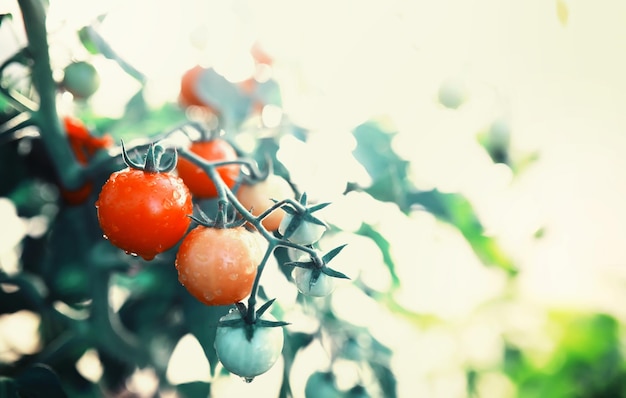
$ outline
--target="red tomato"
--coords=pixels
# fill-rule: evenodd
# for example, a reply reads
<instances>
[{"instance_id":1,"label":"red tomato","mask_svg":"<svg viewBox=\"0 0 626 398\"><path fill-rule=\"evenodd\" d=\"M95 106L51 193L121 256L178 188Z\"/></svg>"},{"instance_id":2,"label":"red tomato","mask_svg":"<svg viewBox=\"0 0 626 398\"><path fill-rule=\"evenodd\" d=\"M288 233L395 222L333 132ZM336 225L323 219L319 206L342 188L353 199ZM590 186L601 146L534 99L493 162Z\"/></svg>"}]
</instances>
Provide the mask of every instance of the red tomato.
<instances>
[{"instance_id":1,"label":"red tomato","mask_svg":"<svg viewBox=\"0 0 626 398\"><path fill-rule=\"evenodd\" d=\"M270 199L280 200L288 198L293 198L294 194L292 188L286 180L279 176L271 174L265 180L251 185L245 184L241 185L237 192L237 197L243 206L247 209L251 211L253 215L258 216L275 203ZM263 226L269 231L273 231L277 230L286 212L280 209L276 209L262 220Z\"/></svg>"},{"instance_id":2,"label":"red tomato","mask_svg":"<svg viewBox=\"0 0 626 398\"><path fill-rule=\"evenodd\" d=\"M83 165L87 164L89 160L98 150L109 147L113 145L113 139L109 134L102 137L94 137L81 120L72 116L64 116L63 123L68 139L71 148L78 162ZM93 187L93 183L89 181L77 190L60 189L61 196L67 204L73 205L77 205L85 202L92 192Z\"/></svg>"},{"instance_id":3,"label":"red tomato","mask_svg":"<svg viewBox=\"0 0 626 398\"><path fill-rule=\"evenodd\" d=\"M185 234L191 221L188 215L193 214L191 195L181 179L169 173L147 172L131 168L127 168L112 174L102 188L96 204L99 222L106 238L114 245L131 254L136 254L147 260L153 259L156 255L173 247Z\"/></svg>"},{"instance_id":4,"label":"red tomato","mask_svg":"<svg viewBox=\"0 0 626 398\"><path fill-rule=\"evenodd\" d=\"M189 188L190 192L197 198L213 198L217 197L217 190L214 183L202 169L190 161L181 157L178 161L177 168L178 174ZM211 162L236 160L238 157L233 147L226 141L222 139L217 138L207 141L199 141L191 144L190 151ZM240 172L240 166L236 164L219 166L216 170L226 185L230 188L234 186Z\"/></svg>"},{"instance_id":5,"label":"red tomato","mask_svg":"<svg viewBox=\"0 0 626 398\"><path fill-rule=\"evenodd\" d=\"M265 253L265 247L263 239L257 232L251 232L242 227L228 228L219 228L207 227L200 225L191 231L183 240L178 250L175 265L178 272L178 280L196 299L208 305L225 305L237 303L250 294L257 271L257 267L261 262Z\"/></svg>"}]
</instances>

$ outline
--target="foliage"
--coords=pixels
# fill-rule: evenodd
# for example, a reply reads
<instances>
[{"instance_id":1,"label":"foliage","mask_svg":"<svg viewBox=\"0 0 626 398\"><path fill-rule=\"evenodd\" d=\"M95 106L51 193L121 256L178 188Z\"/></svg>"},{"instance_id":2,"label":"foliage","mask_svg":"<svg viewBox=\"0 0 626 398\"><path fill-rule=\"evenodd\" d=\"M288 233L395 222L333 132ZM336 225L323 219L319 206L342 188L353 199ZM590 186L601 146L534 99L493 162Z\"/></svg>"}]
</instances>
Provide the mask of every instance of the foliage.
<instances>
[{"instance_id":1,"label":"foliage","mask_svg":"<svg viewBox=\"0 0 626 398\"><path fill-rule=\"evenodd\" d=\"M417 309L402 295L412 281L405 279L407 267L398 264L398 244L382 220L389 215L404 221L426 213L435 224L465 242L474 259L510 288L520 273L515 260L486 229L471 199L462 193L420 188L412 180L410 160L404 158L393 144L399 130L384 117L372 116L353 125L348 132L355 145L343 155L356 162L367 178L350 175L342 183L343 191L328 202L307 191L283 155L293 141L312 151L317 132L295 122L283 106L280 77L252 76L243 81L231 81L214 68L188 65L195 75L180 92L193 93L193 104L176 97L157 105L150 103L148 78L110 46L97 29L107 14L73 32L83 47L76 51L94 62L69 61L55 69L71 70L74 65L89 65L90 80L82 88L78 78L55 78L45 22L47 4L39 0L18 0L27 38L25 47L8 56L0 68L0 198L10 203L2 215L19 239L0 248L0 317L31 314L39 320L35 335L38 344L28 352L14 351L0 358L0 396L26 396L73 397L124 396L131 393L188 397L210 396L229 375L214 346L216 334L244 330L240 337L250 342L258 329L280 330L284 335L278 386L268 395L289 398L326 390L338 396L398 396L401 371L413 364L397 364L397 357L423 337L461 333L484 314L498 315L514 294L513 288L492 296L465 319L449 321L444 315ZM228 305L210 305L195 298L184 286L178 257L181 241L143 257L131 256L104 238L95 203L109 177L146 156L149 163L155 145L168 153L169 173L177 160L208 178L210 196L195 194L190 229L238 228L267 246L244 298ZM619 321L609 314L546 311L546 323L537 334L555 346L543 351L525 343L505 321L498 324L494 339L502 342L497 358L487 365L459 358L467 396L478 396L490 379L500 380L505 392L524 397L618 397L626 394ZM114 62L138 87L119 117L100 115L91 101L107 83L105 75L96 75L99 61ZM498 118L475 138L491 162L506 165L516 177L535 159L535 155L514 155L506 121ZM193 380L175 380L168 373L176 348L186 336L194 336L208 365L207 376ZM275 177L283 184L268 196L290 189L293 195L253 199L267 209L248 208L238 190L260 189ZM446 81L437 98L450 113L463 107L466 94ZM226 144L233 154L203 158L191 143ZM347 227L325 212L345 202L357 227ZM255 47L250 50L258 70L272 69L272 58ZM372 250L356 264L349 264L352 241ZM132 385L146 371L157 381L148 394ZM95 355L102 369L94 376L76 364ZM74 136L65 123L70 116L84 123L86 131ZM341 162L320 151L313 156L339 170ZM2 14L0 27L13 26L14 16ZM141 193L139 189L130 189L114 202ZM324 359L303 365L312 351ZM279 112L280 122L268 121L266 112ZM245 380L255 382L271 375L256 373ZM271 229L265 221L278 213L281 217ZM328 151L341 138L326 138ZM68 116L58 110L70 102ZM238 366L251 365L235 355ZM363 200L369 207L359 208L356 201ZM372 330L387 327L387 335ZM380 276L374 282L367 272ZM146 220L134 233L139 236Z\"/></svg>"}]
</instances>

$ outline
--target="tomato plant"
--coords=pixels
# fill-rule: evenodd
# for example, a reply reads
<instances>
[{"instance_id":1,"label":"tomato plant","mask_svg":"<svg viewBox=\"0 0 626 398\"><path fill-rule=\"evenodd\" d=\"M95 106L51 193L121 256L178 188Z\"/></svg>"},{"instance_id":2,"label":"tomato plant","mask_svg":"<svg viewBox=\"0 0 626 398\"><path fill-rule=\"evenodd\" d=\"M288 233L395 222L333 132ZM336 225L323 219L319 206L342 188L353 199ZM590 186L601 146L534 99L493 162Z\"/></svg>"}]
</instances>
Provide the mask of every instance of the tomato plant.
<instances>
[{"instance_id":1,"label":"tomato plant","mask_svg":"<svg viewBox=\"0 0 626 398\"><path fill-rule=\"evenodd\" d=\"M178 278L181 284L198 300L208 305L222 305L235 304L249 295L257 272L257 268L262 261L265 249L261 237L258 233L249 231L242 227L226 228L209 227L200 225L193 229L183 240L177 253L175 265L178 272Z\"/></svg>"},{"instance_id":2,"label":"tomato plant","mask_svg":"<svg viewBox=\"0 0 626 398\"><path fill-rule=\"evenodd\" d=\"M260 321L275 321L275 318L268 314L258 319L254 325L236 324L232 326L227 323L240 320L242 316L239 311L233 311L220 319L215 338L215 347L219 360L228 371L249 380L269 370L279 358L284 345L284 335L281 327L263 326ZM252 337L247 330L252 330Z\"/></svg>"},{"instance_id":3,"label":"tomato plant","mask_svg":"<svg viewBox=\"0 0 626 398\"><path fill-rule=\"evenodd\" d=\"M253 215L258 216L270 208L274 205L274 200L278 200L286 198L291 198L293 195L293 190L287 181L283 178L274 174L269 174L266 179L255 183L245 183L240 186L236 195L241 204L251 211ZM276 231L285 215L284 210L276 209L262 219L263 226L269 231Z\"/></svg>"},{"instance_id":4,"label":"tomato plant","mask_svg":"<svg viewBox=\"0 0 626 398\"><path fill-rule=\"evenodd\" d=\"M188 217L192 212L192 201L189 191L180 178L164 170L160 171L146 167L140 167L128 161L129 167L113 173L104 185L95 204L100 225L106 238L114 245L131 254L136 254L147 260L152 260L156 255L173 247L183 236L187 230L191 221ZM153 154L152 145L148 152L147 159Z\"/></svg>"},{"instance_id":5,"label":"tomato plant","mask_svg":"<svg viewBox=\"0 0 626 398\"><path fill-rule=\"evenodd\" d=\"M178 174L189 188L190 192L197 198L215 198L218 194L215 183L205 172L201 167L184 158L179 159L177 168ZM232 145L225 140L220 138L215 138L204 141L197 141L192 143L190 147L190 151L198 155L207 161L216 162L233 161L237 159L237 154ZM230 189L234 186L240 173L240 165L236 164L228 164L217 167L217 171L224 182Z\"/></svg>"}]
</instances>

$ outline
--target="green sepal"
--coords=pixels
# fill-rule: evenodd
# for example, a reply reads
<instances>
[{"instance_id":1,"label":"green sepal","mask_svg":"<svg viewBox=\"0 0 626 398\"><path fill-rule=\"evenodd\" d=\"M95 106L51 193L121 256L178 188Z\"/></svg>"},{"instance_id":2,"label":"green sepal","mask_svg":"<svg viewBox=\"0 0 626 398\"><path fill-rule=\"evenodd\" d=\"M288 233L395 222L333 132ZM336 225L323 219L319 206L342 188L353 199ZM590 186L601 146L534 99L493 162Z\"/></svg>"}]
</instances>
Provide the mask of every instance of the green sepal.
<instances>
[{"instance_id":1,"label":"green sepal","mask_svg":"<svg viewBox=\"0 0 626 398\"><path fill-rule=\"evenodd\" d=\"M340 272L328 267L323 267L322 269L321 267L321 272L328 276L341 279L350 279L348 276Z\"/></svg>"},{"instance_id":2,"label":"green sepal","mask_svg":"<svg viewBox=\"0 0 626 398\"><path fill-rule=\"evenodd\" d=\"M175 147L171 156L167 158L167 161L163 162L163 156L166 152L166 148L159 144L150 143L147 150L143 164L132 160L129 156L123 140L121 140L122 154L122 158L126 165L131 168L149 173L167 173L172 171L176 167L178 159L178 155Z\"/></svg>"},{"instance_id":3,"label":"green sepal","mask_svg":"<svg viewBox=\"0 0 626 398\"><path fill-rule=\"evenodd\" d=\"M320 203L310 207L308 207L308 212L311 213L315 212L324 208L331 204L329 203L331 202L323 202L325 203Z\"/></svg>"},{"instance_id":4,"label":"green sepal","mask_svg":"<svg viewBox=\"0 0 626 398\"><path fill-rule=\"evenodd\" d=\"M303 268L313 268L314 266L314 262L312 261L309 261L305 262L288 262L283 264L286 266L296 267Z\"/></svg>"},{"instance_id":5,"label":"green sepal","mask_svg":"<svg viewBox=\"0 0 626 398\"><path fill-rule=\"evenodd\" d=\"M275 301L275 298L270 300L265 303L256 311L256 315L257 319L263 315Z\"/></svg>"},{"instance_id":6,"label":"green sepal","mask_svg":"<svg viewBox=\"0 0 626 398\"><path fill-rule=\"evenodd\" d=\"M328 264L336 255L340 253L347 244L343 244L343 245L337 247L333 249L321 257L324 263L324 264Z\"/></svg>"},{"instance_id":7,"label":"green sepal","mask_svg":"<svg viewBox=\"0 0 626 398\"><path fill-rule=\"evenodd\" d=\"M279 321L259 320L254 324L258 327L281 327L286 326L291 324L289 322L281 321Z\"/></svg>"}]
</instances>

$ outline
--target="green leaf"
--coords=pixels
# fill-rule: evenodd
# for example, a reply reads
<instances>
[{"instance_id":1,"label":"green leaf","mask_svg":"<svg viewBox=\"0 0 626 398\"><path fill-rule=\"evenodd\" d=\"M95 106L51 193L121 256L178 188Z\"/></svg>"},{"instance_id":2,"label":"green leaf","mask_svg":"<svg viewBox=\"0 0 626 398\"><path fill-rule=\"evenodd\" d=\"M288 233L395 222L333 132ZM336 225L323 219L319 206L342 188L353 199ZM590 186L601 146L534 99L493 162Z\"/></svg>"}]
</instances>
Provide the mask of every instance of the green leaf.
<instances>
[{"instance_id":1,"label":"green leaf","mask_svg":"<svg viewBox=\"0 0 626 398\"><path fill-rule=\"evenodd\" d=\"M383 255L383 261L387 268L392 280L392 289L398 288L400 285L400 279L396 272L396 266L391 253L391 245L388 240L373 227L366 223L362 223L360 227L356 232L359 235L370 238L377 246Z\"/></svg>"},{"instance_id":2,"label":"green leaf","mask_svg":"<svg viewBox=\"0 0 626 398\"><path fill-rule=\"evenodd\" d=\"M185 289L181 289L181 293L183 302L183 313L189 330L199 342L202 347L210 365L211 375L214 375L216 367L219 362L214 347L214 343L218 322L220 318L228 313L230 306L208 306L201 303L188 293Z\"/></svg>"},{"instance_id":3,"label":"green leaf","mask_svg":"<svg viewBox=\"0 0 626 398\"><path fill-rule=\"evenodd\" d=\"M198 382L193 382L178 384L176 387L177 392L179 393L181 398L187 398L208 397L210 396L211 384L209 383L197 381Z\"/></svg>"},{"instance_id":4,"label":"green leaf","mask_svg":"<svg viewBox=\"0 0 626 398\"><path fill-rule=\"evenodd\" d=\"M387 398L393 398L397 397L397 382L395 377L393 373L389 367L378 363L371 360L370 365L379 384L383 393L382 395Z\"/></svg>"}]
</instances>

